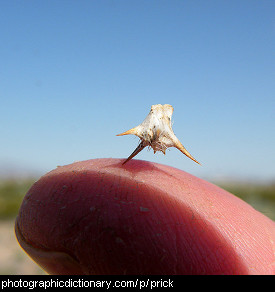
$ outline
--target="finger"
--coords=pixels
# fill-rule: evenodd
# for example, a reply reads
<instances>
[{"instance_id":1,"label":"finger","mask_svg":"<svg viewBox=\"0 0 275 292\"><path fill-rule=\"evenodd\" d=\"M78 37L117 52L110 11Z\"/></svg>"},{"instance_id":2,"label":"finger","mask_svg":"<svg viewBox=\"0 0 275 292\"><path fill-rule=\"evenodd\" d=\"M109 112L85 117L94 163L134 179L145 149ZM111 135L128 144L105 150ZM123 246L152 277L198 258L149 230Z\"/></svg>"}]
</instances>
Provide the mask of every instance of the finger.
<instances>
[{"instance_id":1,"label":"finger","mask_svg":"<svg viewBox=\"0 0 275 292\"><path fill-rule=\"evenodd\" d=\"M132 160L124 166L119 159L96 159L59 167L44 176L30 189L23 202L16 223L16 233L21 246L48 272L54 274L262 274L274 274L274 261L275 223L233 195L207 182L180 170L163 165L136 160Z\"/></svg>"}]
</instances>

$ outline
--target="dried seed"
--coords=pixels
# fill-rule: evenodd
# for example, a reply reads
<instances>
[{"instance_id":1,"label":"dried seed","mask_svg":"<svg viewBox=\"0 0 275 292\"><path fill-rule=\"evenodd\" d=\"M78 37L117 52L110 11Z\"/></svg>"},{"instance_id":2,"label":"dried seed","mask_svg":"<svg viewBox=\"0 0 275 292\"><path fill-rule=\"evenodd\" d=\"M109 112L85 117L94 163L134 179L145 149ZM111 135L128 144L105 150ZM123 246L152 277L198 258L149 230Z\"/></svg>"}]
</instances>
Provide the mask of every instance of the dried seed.
<instances>
[{"instance_id":1,"label":"dried seed","mask_svg":"<svg viewBox=\"0 0 275 292\"><path fill-rule=\"evenodd\" d=\"M156 105L152 105L150 111L148 115L142 123L136 127L117 135L118 136L127 135L132 134L138 136L141 140L139 145L134 151L123 163L124 164L130 160L138 154L142 150L147 146L151 147L156 154L156 151L161 151L165 154L166 149L170 147L175 147L188 157L197 163L200 164L184 147L175 135L172 129L171 120L172 115L174 110L172 106L168 104L162 105L158 104Z\"/></svg>"}]
</instances>

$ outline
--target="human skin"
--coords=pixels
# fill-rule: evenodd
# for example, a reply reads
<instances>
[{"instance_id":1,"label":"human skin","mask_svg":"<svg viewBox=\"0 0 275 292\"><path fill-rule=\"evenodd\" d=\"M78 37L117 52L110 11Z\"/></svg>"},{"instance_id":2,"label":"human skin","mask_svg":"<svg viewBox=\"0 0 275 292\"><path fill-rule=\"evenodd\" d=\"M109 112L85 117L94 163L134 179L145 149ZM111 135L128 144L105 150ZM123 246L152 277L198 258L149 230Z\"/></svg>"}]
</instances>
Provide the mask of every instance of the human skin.
<instances>
[{"instance_id":1,"label":"human skin","mask_svg":"<svg viewBox=\"0 0 275 292\"><path fill-rule=\"evenodd\" d=\"M185 274L275 274L275 223L240 199L213 184L177 169L164 165L137 160L132 160L123 166L121 159L94 159L59 167L43 176L31 188L24 199L15 224L16 235L21 246L30 256L50 274L109 274L162 275Z\"/></svg>"}]
</instances>

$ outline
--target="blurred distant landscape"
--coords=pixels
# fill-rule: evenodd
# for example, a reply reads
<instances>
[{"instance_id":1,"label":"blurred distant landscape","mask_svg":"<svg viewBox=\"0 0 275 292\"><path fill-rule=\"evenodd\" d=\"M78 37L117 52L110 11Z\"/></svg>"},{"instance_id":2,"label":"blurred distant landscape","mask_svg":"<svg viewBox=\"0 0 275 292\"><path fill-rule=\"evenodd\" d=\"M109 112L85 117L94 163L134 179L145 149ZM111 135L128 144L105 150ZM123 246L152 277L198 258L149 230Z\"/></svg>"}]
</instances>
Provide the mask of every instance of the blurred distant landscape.
<instances>
[{"instance_id":1,"label":"blurred distant landscape","mask_svg":"<svg viewBox=\"0 0 275 292\"><path fill-rule=\"evenodd\" d=\"M26 177L23 175L7 177L6 174L4 177L0 177L0 259L1 257L0 266L0 275L41 275L46 274L23 250L19 245L16 239L14 231L14 222L23 199L28 190L35 180L35 177Z\"/></svg>"},{"instance_id":2,"label":"blurred distant landscape","mask_svg":"<svg viewBox=\"0 0 275 292\"><path fill-rule=\"evenodd\" d=\"M275 181L268 182L262 183L264 182L253 182L247 181L241 182L225 181L223 182L214 182L215 184L233 194L245 201L257 210L264 214L266 216L275 221Z\"/></svg>"},{"instance_id":3,"label":"blurred distant landscape","mask_svg":"<svg viewBox=\"0 0 275 292\"><path fill-rule=\"evenodd\" d=\"M14 234L14 222L23 199L25 195L31 186L38 178L30 175L19 175L19 173L13 173L13 175L0 177L0 256L1 260L0 265L0 274L46 274L41 268L32 261L20 247ZM266 183L244 181L244 182L225 181L219 182L212 182L239 197L273 220L275 220L275 181Z\"/></svg>"}]
</instances>

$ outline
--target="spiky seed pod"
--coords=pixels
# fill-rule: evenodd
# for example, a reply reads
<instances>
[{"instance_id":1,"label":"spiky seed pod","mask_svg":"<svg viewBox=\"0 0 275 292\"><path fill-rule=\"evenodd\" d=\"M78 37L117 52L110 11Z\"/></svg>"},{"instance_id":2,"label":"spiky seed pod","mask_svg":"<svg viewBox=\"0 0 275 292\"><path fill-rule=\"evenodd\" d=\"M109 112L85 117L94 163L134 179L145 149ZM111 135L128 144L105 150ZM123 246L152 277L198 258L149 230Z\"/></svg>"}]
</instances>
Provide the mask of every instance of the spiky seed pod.
<instances>
[{"instance_id":1,"label":"spiky seed pod","mask_svg":"<svg viewBox=\"0 0 275 292\"><path fill-rule=\"evenodd\" d=\"M163 105L159 104L156 105L152 105L149 113L143 122L139 125L127 131L117 135L117 136L128 135L130 134L138 136L141 140L139 145L134 151L123 163L124 164L130 160L135 156L142 150L147 146L151 147L154 151L155 154L157 151L161 151L165 154L166 149L170 147L175 147L188 157L197 163L200 164L196 159L192 157L190 153L186 150L179 140L175 135L172 129L171 120L174 108L168 104Z\"/></svg>"}]
</instances>

